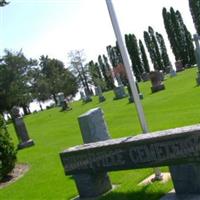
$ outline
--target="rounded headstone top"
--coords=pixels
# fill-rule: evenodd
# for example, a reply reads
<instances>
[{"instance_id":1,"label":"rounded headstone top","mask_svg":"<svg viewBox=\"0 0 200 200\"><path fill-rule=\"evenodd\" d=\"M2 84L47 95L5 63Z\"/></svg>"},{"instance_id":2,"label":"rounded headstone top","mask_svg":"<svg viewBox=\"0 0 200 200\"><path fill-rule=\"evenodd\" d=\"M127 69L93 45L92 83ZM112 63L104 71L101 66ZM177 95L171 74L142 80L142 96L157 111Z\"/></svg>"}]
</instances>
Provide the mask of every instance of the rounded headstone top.
<instances>
[{"instance_id":1,"label":"rounded headstone top","mask_svg":"<svg viewBox=\"0 0 200 200\"><path fill-rule=\"evenodd\" d=\"M162 71L153 71L149 73L149 75L151 82L153 86L157 86L161 84L161 83L164 79L164 75Z\"/></svg>"}]
</instances>

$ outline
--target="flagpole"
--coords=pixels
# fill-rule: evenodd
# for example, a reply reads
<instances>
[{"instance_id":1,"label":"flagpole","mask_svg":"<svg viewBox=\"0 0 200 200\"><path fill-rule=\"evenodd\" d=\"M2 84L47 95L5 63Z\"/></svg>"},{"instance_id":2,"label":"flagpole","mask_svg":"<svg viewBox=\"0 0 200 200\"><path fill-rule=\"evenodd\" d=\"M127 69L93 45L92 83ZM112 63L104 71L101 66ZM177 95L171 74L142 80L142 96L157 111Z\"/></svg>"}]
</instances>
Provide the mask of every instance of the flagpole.
<instances>
[{"instance_id":1,"label":"flagpole","mask_svg":"<svg viewBox=\"0 0 200 200\"><path fill-rule=\"evenodd\" d=\"M133 71L131 69L131 65L129 60L128 57L127 51L125 45L123 41L122 36L118 22L117 18L112 2L112 0L106 0L106 2L112 25L114 30L115 36L116 36L119 47L122 57L126 72L130 86L131 90L134 100L137 111L137 113L143 133L148 133L149 131L145 117L143 109L135 83ZM158 180L162 179L162 176L160 171L159 168L154 168L155 176L154 180Z\"/></svg>"}]
</instances>

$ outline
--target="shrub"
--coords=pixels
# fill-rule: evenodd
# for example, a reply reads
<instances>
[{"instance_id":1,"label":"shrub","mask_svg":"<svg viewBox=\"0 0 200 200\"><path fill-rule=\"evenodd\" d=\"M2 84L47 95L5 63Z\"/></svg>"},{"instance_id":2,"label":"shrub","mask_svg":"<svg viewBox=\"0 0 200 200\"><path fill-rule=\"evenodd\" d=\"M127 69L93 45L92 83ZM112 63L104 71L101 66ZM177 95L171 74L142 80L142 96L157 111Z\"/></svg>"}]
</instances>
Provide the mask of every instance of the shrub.
<instances>
[{"instance_id":1,"label":"shrub","mask_svg":"<svg viewBox=\"0 0 200 200\"><path fill-rule=\"evenodd\" d=\"M9 135L7 131L6 124L4 119L2 115L0 115L0 180L6 176L9 172L11 172L15 165L16 159L16 151Z\"/></svg>"}]
</instances>

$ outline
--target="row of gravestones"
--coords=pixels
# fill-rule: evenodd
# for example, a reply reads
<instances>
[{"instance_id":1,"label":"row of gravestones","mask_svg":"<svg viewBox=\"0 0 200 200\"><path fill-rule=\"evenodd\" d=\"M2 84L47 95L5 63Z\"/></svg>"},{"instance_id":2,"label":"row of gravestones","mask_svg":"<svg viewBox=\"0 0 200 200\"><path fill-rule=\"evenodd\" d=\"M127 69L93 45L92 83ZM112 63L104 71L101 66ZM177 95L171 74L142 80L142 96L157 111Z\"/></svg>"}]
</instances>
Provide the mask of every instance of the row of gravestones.
<instances>
[{"instance_id":1,"label":"row of gravestones","mask_svg":"<svg viewBox=\"0 0 200 200\"><path fill-rule=\"evenodd\" d=\"M19 149L34 145L34 141L29 138L27 130L22 118L19 113L19 109L17 107L13 107L12 112L12 117L16 133L19 141L18 148ZM156 92L165 89L164 84L162 83L164 79L164 77L163 73L156 71L155 72L151 72L148 76L150 78L152 85L151 89L153 94L153 92ZM115 96L114 99L120 99L124 98L128 96L125 92L124 86L118 77L118 86L114 88L114 92ZM58 105L62 107L62 111L71 109L68 105L64 97L64 93L59 93L57 96ZM99 102L101 102L105 101L105 97L104 97L102 92L101 87L96 87L95 90L96 96L97 94L99 98ZM81 97L84 102L88 102L92 101L91 97L89 95L85 95L81 91ZM134 102L133 95L132 97L130 87L128 87L129 95L130 93L129 102ZM136 82L137 89L141 100L143 97L142 93L140 93L138 86Z\"/></svg>"},{"instance_id":2,"label":"row of gravestones","mask_svg":"<svg viewBox=\"0 0 200 200\"><path fill-rule=\"evenodd\" d=\"M23 120L23 118L20 114L19 108L15 106L14 106L11 111L11 115L12 119L16 134L17 134L18 141L18 143L19 141L17 149L21 149L32 146L34 145L34 141L31 139L30 138L25 124ZM65 100L64 93L58 93L56 97L57 99L57 105L60 106L61 106L61 111L71 110L73 108L69 107L69 106L67 101Z\"/></svg>"},{"instance_id":3,"label":"row of gravestones","mask_svg":"<svg viewBox=\"0 0 200 200\"><path fill-rule=\"evenodd\" d=\"M165 89L165 87L163 83L164 79L164 75L162 72L158 71L154 71L149 73L144 73L142 77L144 81L146 81L150 80L152 84L152 85L151 89L152 93L157 92L161 90ZM114 100L116 100L124 98L128 96L125 91L125 88L119 77L117 78L118 86L115 87L113 91L114 91L114 96L115 94ZM102 102L106 100L105 97L104 97L100 86L96 86L98 87L95 87L95 95L99 97L99 102ZM85 103L91 102L92 100L91 96L86 93L85 91L85 93L81 91L80 93L82 101ZM133 96L132 96L130 87L128 84L127 90L128 88L129 98L129 103L134 102ZM143 96L139 89L137 82L136 81L136 85L137 89L140 99L143 99ZM176 76L176 72L171 68L171 77L174 76ZM181 65L180 62L179 65ZM180 72L180 67L179 70Z\"/></svg>"}]
</instances>

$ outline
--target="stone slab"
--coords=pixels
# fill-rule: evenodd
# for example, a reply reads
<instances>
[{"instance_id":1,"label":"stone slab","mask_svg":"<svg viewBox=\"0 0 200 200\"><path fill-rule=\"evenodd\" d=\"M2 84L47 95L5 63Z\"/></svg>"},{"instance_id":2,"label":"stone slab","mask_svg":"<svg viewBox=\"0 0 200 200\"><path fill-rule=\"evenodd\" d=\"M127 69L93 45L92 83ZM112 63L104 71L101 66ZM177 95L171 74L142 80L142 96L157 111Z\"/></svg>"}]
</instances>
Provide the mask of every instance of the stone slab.
<instances>
[{"instance_id":1,"label":"stone slab","mask_svg":"<svg viewBox=\"0 0 200 200\"><path fill-rule=\"evenodd\" d=\"M88 143L106 140L110 138L106 123L104 119L103 112L100 108L94 108L85 113L80 116L79 116L78 120L84 144ZM107 192L113 188L108 175L107 172L99 172L97 173L85 173L77 174L73 175L79 195L82 198L93 198L101 195Z\"/></svg>"},{"instance_id":2,"label":"stone slab","mask_svg":"<svg viewBox=\"0 0 200 200\"><path fill-rule=\"evenodd\" d=\"M34 141L31 139L28 140L28 141L18 144L18 149L21 149L29 147L34 145Z\"/></svg>"},{"instance_id":3,"label":"stone slab","mask_svg":"<svg viewBox=\"0 0 200 200\"><path fill-rule=\"evenodd\" d=\"M99 96L99 102L104 102L106 100L104 96Z\"/></svg>"},{"instance_id":4,"label":"stone slab","mask_svg":"<svg viewBox=\"0 0 200 200\"><path fill-rule=\"evenodd\" d=\"M18 117L20 118L16 118L13 120L15 129L17 134L18 140L19 138L20 143L24 143L28 141L30 139L27 131L26 126L24 122L22 117Z\"/></svg>"},{"instance_id":5,"label":"stone slab","mask_svg":"<svg viewBox=\"0 0 200 200\"><path fill-rule=\"evenodd\" d=\"M164 84L159 84L161 85L153 86L151 88L152 93L154 93L165 89L165 88Z\"/></svg>"},{"instance_id":6,"label":"stone slab","mask_svg":"<svg viewBox=\"0 0 200 200\"><path fill-rule=\"evenodd\" d=\"M194 125L185 127L172 129L139 135L134 137L127 137L123 138L106 140L101 142L91 143L70 148L61 153L60 154L66 175L72 174L91 173L110 171L115 171L129 169L134 169L150 167L157 167L162 166L177 165L195 162L200 163L200 125Z\"/></svg>"},{"instance_id":7,"label":"stone slab","mask_svg":"<svg viewBox=\"0 0 200 200\"><path fill-rule=\"evenodd\" d=\"M200 195L176 195L174 190L171 191L166 195L159 200L200 200Z\"/></svg>"},{"instance_id":8,"label":"stone slab","mask_svg":"<svg viewBox=\"0 0 200 200\"><path fill-rule=\"evenodd\" d=\"M104 119L103 112L100 108L94 108L83 114L78 117L78 120L81 131L82 138L84 143L88 143L102 141L110 139L110 137L108 129Z\"/></svg>"},{"instance_id":9,"label":"stone slab","mask_svg":"<svg viewBox=\"0 0 200 200\"><path fill-rule=\"evenodd\" d=\"M155 174L153 174L151 175L138 184L138 185L142 186L140 185L147 185L152 183L156 181L153 180L155 176ZM169 172L164 172L166 173L162 173L162 180L158 181L161 183L165 183L168 182L171 178L171 176Z\"/></svg>"},{"instance_id":10,"label":"stone slab","mask_svg":"<svg viewBox=\"0 0 200 200\"><path fill-rule=\"evenodd\" d=\"M186 164L169 166L169 168L171 175L175 191L176 191L176 194L200 194L200 163L188 163Z\"/></svg>"},{"instance_id":11,"label":"stone slab","mask_svg":"<svg viewBox=\"0 0 200 200\"><path fill-rule=\"evenodd\" d=\"M128 96L125 92L124 86L122 85L119 86L114 88L114 93L115 95L114 100L116 100L124 98Z\"/></svg>"}]
</instances>

